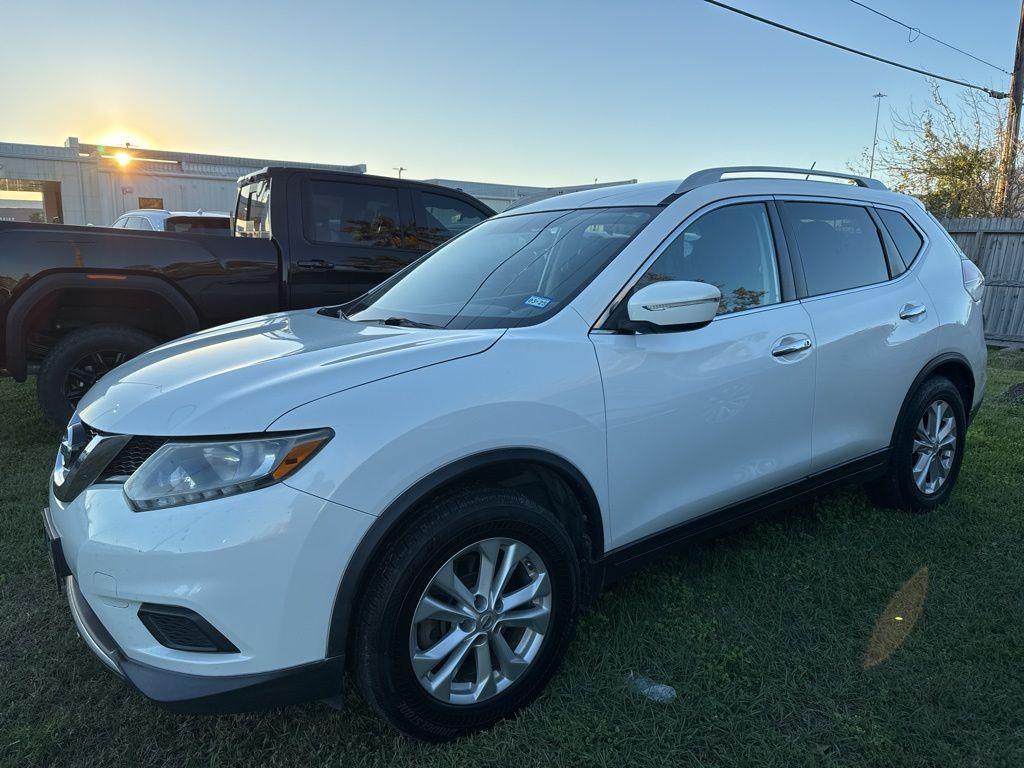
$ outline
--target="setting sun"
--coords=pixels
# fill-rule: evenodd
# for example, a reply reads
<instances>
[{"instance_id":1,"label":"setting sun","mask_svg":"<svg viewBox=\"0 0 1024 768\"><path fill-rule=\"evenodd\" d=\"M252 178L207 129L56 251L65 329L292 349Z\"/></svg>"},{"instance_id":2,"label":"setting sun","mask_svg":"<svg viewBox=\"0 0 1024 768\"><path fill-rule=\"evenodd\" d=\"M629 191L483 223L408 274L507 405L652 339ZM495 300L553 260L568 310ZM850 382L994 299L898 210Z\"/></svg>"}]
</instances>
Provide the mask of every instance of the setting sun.
<instances>
[{"instance_id":1,"label":"setting sun","mask_svg":"<svg viewBox=\"0 0 1024 768\"><path fill-rule=\"evenodd\" d=\"M124 151L120 151L113 155L114 159L123 167L127 166L130 162L132 158L130 154Z\"/></svg>"}]
</instances>

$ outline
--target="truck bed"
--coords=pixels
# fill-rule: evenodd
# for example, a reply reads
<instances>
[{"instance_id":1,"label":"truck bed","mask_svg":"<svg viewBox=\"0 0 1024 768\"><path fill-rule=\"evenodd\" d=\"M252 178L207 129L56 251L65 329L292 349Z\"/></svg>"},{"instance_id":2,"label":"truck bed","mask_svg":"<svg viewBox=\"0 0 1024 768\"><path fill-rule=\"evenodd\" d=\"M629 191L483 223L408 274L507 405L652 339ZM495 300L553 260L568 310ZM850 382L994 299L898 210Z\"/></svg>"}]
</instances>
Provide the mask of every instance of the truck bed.
<instances>
[{"instance_id":1,"label":"truck bed","mask_svg":"<svg viewBox=\"0 0 1024 768\"><path fill-rule=\"evenodd\" d=\"M12 323L24 321L23 313L32 311L40 297L27 295L46 287L61 289L74 283L99 288L105 286L128 289L136 282L140 290L155 286L192 309L197 325L205 327L282 308L281 256L272 240L169 232L147 232L99 227L9 222L0 222L0 329L0 351L6 352L12 341ZM17 379L25 373L1 363Z\"/></svg>"}]
</instances>

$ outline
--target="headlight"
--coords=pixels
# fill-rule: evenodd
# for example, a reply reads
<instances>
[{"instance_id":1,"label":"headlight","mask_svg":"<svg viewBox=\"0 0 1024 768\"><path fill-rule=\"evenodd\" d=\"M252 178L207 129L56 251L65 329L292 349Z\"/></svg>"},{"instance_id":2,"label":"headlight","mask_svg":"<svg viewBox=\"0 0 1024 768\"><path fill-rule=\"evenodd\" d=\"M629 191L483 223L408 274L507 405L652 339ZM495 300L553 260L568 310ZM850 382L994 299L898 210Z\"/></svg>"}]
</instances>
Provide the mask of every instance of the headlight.
<instances>
[{"instance_id":1,"label":"headlight","mask_svg":"<svg viewBox=\"0 0 1024 768\"><path fill-rule=\"evenodd\" d=\"M260 488L280 481L295 471L318 451L334 435L330 429L305 433L223 441L168 442L152 454L125 483L124 492L132 507L138 511L169 507L228 496Z\"/></svg>"}]
</instances>

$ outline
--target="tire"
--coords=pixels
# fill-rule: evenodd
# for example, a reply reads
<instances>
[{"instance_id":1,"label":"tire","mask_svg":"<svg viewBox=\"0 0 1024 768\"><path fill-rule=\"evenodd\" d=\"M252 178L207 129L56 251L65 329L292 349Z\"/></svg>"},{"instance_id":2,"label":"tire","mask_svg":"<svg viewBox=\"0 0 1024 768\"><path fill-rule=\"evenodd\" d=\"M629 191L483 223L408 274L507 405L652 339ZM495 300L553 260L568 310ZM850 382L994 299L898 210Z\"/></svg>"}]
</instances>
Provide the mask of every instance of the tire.
<instances>
[{"instance_id":1,"label":"tire","mask_svg":"<svg viewBox=\"0 0 1024 768\"><path fill-rule=\"evenodd\" d=\"M131 358L157 345L159 341L148 334L130 327L114 325L97 325L74 330L60 338L46 356L40 368L37 383L38 401L45 417L58 426L66 425L82 396L105 373Z\"/></svg>"},{"instance_id":2,"label":"tire","mask_svg":"<svg viewBox=\"0 0 1024 768\"><path fill-rule=\"evenodd\" d=\"M893 451L886 476L866 486L869 498L876 506L901 509L916 512L928 512L938 507L948 499L955 485L963 460L967 423L965 407L960 392L951 381L941 376L935 376L926 380L914 394L901 415L894 434ZM917 449L925 443L933 444L930 438L915 444L918 434L919 426L924 425L926 434L935 422L935 411L929 411L937 405L941 408L939 413L945 414L939 421L945 425L951 417L956 428L953 443L932 454L930 472L916 475L914 469L921 456ZM919 485L919 479L923 480L924 488Z\"/></svg>"},{"instance_id":3,"label":"tire","mask_svg":"<svg viewBox=\"0 0 1024 768\"><path fill-rule=\"evenodd\" d=\"M543 689L556 670L573 635L579 605L581 576L578 554L567 531L549 511L519 492L496 488L469 488L441 497L427 505L412 523L387 545L361 599L352 638L352 672L361 694L376 713L405 733L428 741L444 741L489 727L530 703ZM518 565L500 595L514 600L514 592L528 587L537 597L510 610L498 599L486 606L479 602L473 607L475 619L449 623L430 618L413 621L427 596L448 606L459 604L437 588L436 576L451 563L454 574L476 561L478 570L463 572L462 584L479 587L480 547L495 552L496 574L502 573L501 563L529 554ZM524 609L541 616L546 603L548 614L542 631L506 625L500 617L511 617ZM429 651L435 651L440 638L463 638L451 656L438 655L438 663L422 660ZM522 660L502 656L495 634ZM444 683L446 661L456 668L449 690ZM437 693L428 692L429 680L439 681ZM455 661L462 649L468 649L461 664ZM419 666L414 668L414 654L419 654ZM550 591L543 595L545 577ZM505 550L492 542L505 541ZM465 597L477 599L480 591Z\"/></svg>"}]
</instances>

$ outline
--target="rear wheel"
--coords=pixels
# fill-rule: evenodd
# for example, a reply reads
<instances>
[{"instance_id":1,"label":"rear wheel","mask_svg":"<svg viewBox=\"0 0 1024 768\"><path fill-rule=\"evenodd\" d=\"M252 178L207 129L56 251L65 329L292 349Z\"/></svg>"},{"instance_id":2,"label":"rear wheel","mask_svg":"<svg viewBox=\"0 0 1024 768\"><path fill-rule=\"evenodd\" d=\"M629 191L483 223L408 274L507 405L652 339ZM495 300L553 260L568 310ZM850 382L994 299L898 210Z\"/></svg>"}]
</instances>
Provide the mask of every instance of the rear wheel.
<instances>
[{"instance_id":1,"label":"rear wheel","mask_svg":"<svg viewBox=\"0 0 1024 768\"><path fill-rule=\"evenodd\" d=\"M963 458L966 428L965 408L959 389L945 377L936 376L924 382L908 404L897 427L888 476L868 486L869 497L879 506L902 508L914 511L930 511L947 500L955 484Z\"/></svg>"},{"instance_id":2,"label":"rear wheel","mask_svg":"<svg viewBox=\"0 0 1024 768\"><path fill-rule=\"evenodd\" d=\"M37 398L47 420L61 426L66 424L81 398L105 374L129 359L159 344L155 338L139 330L124 326L110 325L98 325L75 330L62 337L49 352L41 365L37 382Z\"/></svg>"},{"instance_id":3,"label":"rear wheel","mask_svg":"<svg viewBox=\"0 0 1024 768\"><path fill-rule=\"evenodd\" d=\"M377 712L402 731L427 740L446 740L489 726L534 700L554 673L571 638L577 610L580 578L578 557L567 531L550 512L518 492L501 489L472 489L436 500L387 548L363 598L354 630L353 672L363 696Z\"/></svg>"}]
</instances>

